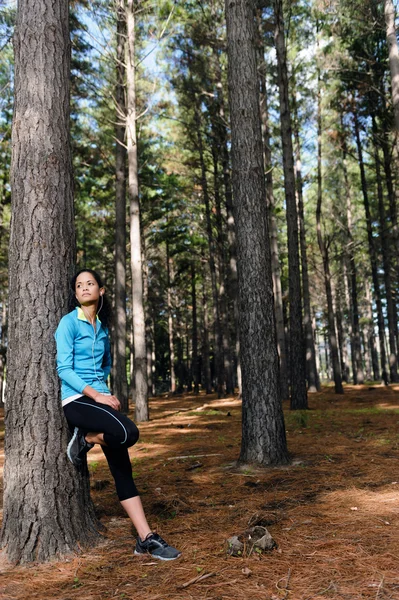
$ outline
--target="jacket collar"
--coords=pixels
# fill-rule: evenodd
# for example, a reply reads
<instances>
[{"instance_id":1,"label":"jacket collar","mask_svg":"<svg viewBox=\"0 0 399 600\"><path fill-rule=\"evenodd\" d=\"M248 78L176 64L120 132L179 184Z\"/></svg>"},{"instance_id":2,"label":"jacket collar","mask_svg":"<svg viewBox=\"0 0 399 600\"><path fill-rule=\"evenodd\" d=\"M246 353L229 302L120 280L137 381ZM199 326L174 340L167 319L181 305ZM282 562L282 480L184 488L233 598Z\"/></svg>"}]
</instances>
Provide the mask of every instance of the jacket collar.
<instances>
[{"instance_id":1,"label":"jacket collar","mask_svg":"<svg viewBox=\"0 0 399 600\"><path fill-rule=\"evenodd\" d=\"M89 323L81 307L76 307L77 315L78 320L84 321L88 323ZM101 326L101 322L97 314L96 317L96 322L98 322Z\"/></svg>"}]
</instances>

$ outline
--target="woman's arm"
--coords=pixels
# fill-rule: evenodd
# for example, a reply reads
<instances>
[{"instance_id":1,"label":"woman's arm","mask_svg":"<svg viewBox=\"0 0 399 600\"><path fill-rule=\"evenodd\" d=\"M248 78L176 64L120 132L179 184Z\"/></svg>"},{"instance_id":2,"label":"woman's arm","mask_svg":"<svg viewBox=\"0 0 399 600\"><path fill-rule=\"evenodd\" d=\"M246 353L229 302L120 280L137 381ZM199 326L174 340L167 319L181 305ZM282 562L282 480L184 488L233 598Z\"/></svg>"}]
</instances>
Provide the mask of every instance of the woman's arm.
<instances>
[{"instance_id":1,"label":"woman's arm","mask_svg":"<svg viewBox=\"0 0 399 600\"><path fill-rule=\"evenodd\" d=\"M108 335L108 331L106 329L107 337L105 343L104 355L102 363L102 366L104 374L104 381L108 381L107 380L111 371L112 363L111 354L110 343Z\"/></svg>"},{"instance_id":2,"label":"woman's arm","mask_svg":"<svg viewBox=\"0 0 399 600\"><path fill-rule=\"evenodd\" d=\"M91 398L96 402L101 404L105 404L110 406L116 410L120 410L121 406L119 400L115 396L107 394L102 394L90 386L87 385L83 390L83 394Z\"/></svg>"},{"instance_id":3,"label":"woman's arm","mask_svg":"<svg viewBox=\"0 0 399 600\"><path fill-rule=\"evenodd\" d=\"M77 375L73 369L74 347L75 330L74 323L64 317L60 322L56 331L55 336L57 348L57 372L61 380L65 381L68 385L78 393L82 393L87 384L82 378Z\"/></svg>"}]
</instances>

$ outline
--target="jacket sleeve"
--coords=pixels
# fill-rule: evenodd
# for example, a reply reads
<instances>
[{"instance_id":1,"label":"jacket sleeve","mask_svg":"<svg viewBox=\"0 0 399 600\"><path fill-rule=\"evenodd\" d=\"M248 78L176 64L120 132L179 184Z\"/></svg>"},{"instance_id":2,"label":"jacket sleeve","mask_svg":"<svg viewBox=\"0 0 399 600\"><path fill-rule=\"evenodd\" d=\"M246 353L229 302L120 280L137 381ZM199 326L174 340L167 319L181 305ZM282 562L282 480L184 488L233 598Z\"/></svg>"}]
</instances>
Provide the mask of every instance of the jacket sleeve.
<instances>
[{"instance_id":1,"label":"jacket sleeve","mask_svg":"<svg viewBox=\"0 0 399 600\"><path fill-rule=\"evenodd\" d=\"M108 333L107 329L106 331L107 333L107 337L105 343L105 348L102 366L104 374L104 381L106 382L111 371L112 361L111 357L110 344Z\"/></svg>"},{"instance_id":2,"label":"jacket sleeve","mask_svg":"<svg viewBox=\"0 0 399 600\"><path fill-rule=\"evenodd\" d=\"M56 331L55 335L57 350L57 372L61 380L68 384L73 389L78 393L82 393L84 389L88 384L78 376L73 369L74 349L75 325L71 320L64 318L60 322Z\"/></svg>"}]
</instances>

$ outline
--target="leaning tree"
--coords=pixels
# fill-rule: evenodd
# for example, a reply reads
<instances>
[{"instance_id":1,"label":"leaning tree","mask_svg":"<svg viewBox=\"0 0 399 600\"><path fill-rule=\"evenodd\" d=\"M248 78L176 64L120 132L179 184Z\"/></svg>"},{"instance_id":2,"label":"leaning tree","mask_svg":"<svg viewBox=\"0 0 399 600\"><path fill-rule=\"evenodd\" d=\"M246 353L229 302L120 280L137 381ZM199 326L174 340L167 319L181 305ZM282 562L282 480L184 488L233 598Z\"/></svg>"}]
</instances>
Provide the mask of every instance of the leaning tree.
<instances>
[{"instance_id":1,"label":"leaning tree","mask_svg":"<svg viewBox=\"0 0 399 600\"><path fill-rule=\"evenodd\" d=\"M68 0L19 0L15 36L15 99L12 135L12 221L9 254L9 311L7 391L5 415L5 435L4 506L1 542L8 559L14 562L43 561L72 551L97 539L99 526L90 499L87 469L79 473L66 459L67 434L59 397L59 386L55 369L55 352L54 333L64 308L67 295L67 281L73 267L74 242L72 175L69 134L70 45L68 23Z\"/></svg>"}]
</instances>

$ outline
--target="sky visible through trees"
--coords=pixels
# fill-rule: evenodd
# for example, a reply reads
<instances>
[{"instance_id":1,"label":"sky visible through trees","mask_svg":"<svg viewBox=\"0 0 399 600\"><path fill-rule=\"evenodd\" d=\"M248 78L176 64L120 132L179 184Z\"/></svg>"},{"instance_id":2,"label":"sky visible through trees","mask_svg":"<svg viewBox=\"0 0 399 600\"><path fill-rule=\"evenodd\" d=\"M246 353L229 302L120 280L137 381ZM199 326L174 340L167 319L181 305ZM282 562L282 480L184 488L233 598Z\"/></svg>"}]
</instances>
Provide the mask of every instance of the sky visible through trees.
<instances>
[{"instance_id":1,"label":"sky visible through trees","mask_svg":"<svg viewBox=\"0 0 399 600\"><path fill-rule=\"evenodd\" d=\"M311 320L317 380L334 382L340 393L339 379L357 383L367 380L397 382L399 246L397 216L399 155L392 102L391 80L383 2L352 0L301 0L282 3L288 82L287 93L293 149L295 200L297 206L298 232L301 287L303 362L310 352L305 320ZM152 3L135 2L135 66L138 164L147 354L147 374L150 393L214 388L220 395L240 386L236 253L231 195L231 126L228 96L225 7L220 0ZM113 290L115 282L115 125L125 123L126 107L116 104L117 35L115 2L81 1L70 3L70 27L72 43L71 128L75 186L75 215L78 266L100 267ZM254 3L258 72L264 74L264 91L259 80L265 170L268 210L273 266L277 327L283 398L291 394L283 382L292 384L294 324L290 321L298 292L293 299L287 236L287 187L283 171L284 128L280 119L279 74L275 27L278 2ZM7 319L7 258L11 193L9 179L13 90L13 57L11 40L16 2L0 2L0 222L1 386L4 380ZM127 319L126 358L129 397L134 396L130 245L128 241L126 276ZM299 198L303 196L303 220L300 214ZM304 313L307 292L310 314ZM316 232L319 207L320 236ZM306 362L308 385L312 378Z\"/></svg>"}]
</instances>

